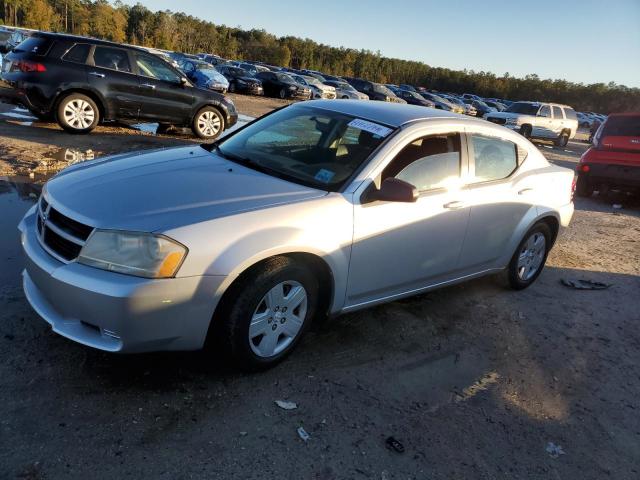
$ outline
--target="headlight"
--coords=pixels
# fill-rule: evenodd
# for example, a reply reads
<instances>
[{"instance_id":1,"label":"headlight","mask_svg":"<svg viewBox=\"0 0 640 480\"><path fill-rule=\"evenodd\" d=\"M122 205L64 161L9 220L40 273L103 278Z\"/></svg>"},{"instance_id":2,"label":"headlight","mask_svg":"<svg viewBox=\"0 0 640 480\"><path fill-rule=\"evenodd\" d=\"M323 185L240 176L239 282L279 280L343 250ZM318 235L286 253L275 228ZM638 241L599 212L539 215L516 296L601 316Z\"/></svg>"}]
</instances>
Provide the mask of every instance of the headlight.
<instances>
[{"instance_id":1,"label":"headlight","mask_svg":"<svg viewBox=\"0 0 640 480\"><path fill-rule=\"evenodd\" d=\"M166 278L174 276L182 263L187 253L186 247L166 237L147 233L101 230L95 230L89 238L79 254L78 263L106 270L147 278Z\"/></svg>"}]
</instances>

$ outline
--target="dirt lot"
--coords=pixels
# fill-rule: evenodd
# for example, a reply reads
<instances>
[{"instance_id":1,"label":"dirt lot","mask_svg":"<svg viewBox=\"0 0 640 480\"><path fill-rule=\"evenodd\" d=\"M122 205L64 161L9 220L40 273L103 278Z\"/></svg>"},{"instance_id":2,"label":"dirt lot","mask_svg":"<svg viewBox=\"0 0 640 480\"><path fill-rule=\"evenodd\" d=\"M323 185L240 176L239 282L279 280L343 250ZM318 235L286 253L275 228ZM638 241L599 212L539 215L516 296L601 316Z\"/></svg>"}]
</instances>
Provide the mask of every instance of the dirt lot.
<instances>
[{"instance_id":1,"label":"dirt lot","mask_svg":"<svg viewBox=\"0 0 640 480\"><path fill-rule=\"evenodd\" d=\"M497 278L487 278L338 318L311 331L290 359L264 374L248 375L231 370L221 361L196 353L113 356L82 347L55 335L29 307L22 293L19 276L23 263L15 224L38 195L42 158L69 147L102 153L192 142L185 136L158 136L117 128L105 128L85 137L68 136L51 125L22 125L0 116L0 160L5 173L37 169L34 180L12 177L0 181L0 229L0 353L0 478L67 478L418 479L638 479L640 470L640 200L618 195L577 200L574 222L560 237L538 282L523 292L506 291ZM539 145L550 161L571 167L586 146L573 141L565 150ZM577 278L605 282L612 286L602 291L576 291L561 285L560 280ZM269 108L268 99L237 101L243 114L254 116ZM403 443L404 454L384 448L388 435ZM297 402L297 410L284 411L273 403L279 399ZM296 431L301 425L312 437L305 443ZM563 450L556 456L550 442Z\"/></svg>"}]
</instances>

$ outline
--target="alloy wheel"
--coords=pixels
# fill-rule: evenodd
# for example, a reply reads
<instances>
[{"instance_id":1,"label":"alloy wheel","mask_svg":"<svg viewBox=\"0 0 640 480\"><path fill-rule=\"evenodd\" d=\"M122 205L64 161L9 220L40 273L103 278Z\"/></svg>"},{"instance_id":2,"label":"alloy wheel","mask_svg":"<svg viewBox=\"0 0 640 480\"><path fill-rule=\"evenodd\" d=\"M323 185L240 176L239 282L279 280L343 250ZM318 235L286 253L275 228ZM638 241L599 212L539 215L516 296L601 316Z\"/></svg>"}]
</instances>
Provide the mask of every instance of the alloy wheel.
<instances>
[{"instance_id":1,"label":"alloy wheel","mask_svg":"<svg viewBox=\"0 0 640 480\"><path fill-rule=\"evenodd\" d=\"M538 272L544 260L546 252L546 240L544 235L540 232L534 232L528 239L523 246L518 258L517 269L518 278L523 281L528 281Z\"/></svg>"},{"instance_id":2,"label":"alloy wheel","mask_svg":"<svg viewBox=\"0 0 640 480\"><path fill-rule=\"evenodd\" d=\"M204 136L208 137L212 137L218 134L221 128L221 120L219 116L213 111L207 110L200 114L197 120L197 126L200 131Z\"/></svg>"},{"instance_id":3,"label":"alloy wheel","mask_svg":"<svg viewBox=\"0 0 640 480\"><path fill-rule=\"evenodd\" d=\"M76 129L80 130L89 128L93 123L95 119L95 112L93 107L89 103L84 100L75 98L68 102L64 107L63 114L65 122L70 126Z\"/></svg>"},{"instance_id":4,"label":"alloy wheel","mask_svg":"<svg viewBox=\"0 0 640 480\"><path fill-rule=\"evenodd\" d=\"M308 300L307 293L302 284L296 281L285 281L277 284L261 299L252 316L248 334L250 347L257 356L264 358L271 357L278 354L284 350L291 344L301 331L307 312Z\"/></svg>"}]
</instances>

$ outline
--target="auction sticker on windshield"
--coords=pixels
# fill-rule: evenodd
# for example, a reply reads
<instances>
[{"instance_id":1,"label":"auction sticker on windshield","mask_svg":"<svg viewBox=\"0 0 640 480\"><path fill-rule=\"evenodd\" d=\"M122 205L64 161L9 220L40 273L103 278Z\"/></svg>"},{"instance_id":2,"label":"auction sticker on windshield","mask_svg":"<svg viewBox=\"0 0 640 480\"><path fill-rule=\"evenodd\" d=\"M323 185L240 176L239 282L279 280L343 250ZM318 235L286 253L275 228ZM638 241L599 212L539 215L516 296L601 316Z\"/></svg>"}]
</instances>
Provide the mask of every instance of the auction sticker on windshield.
<instances>
[{"instance_id":1,"label":"auction sticker on windshield","mask_svg":"<svg viewBox=\"0 0 640 480\"><path fill-rule=\"evenodd\" d=\"M360 119L353 119L348 125L348 126L362 130L377 135L381 137L385 137L389 135L392 131L392 129L383 126L366 120Z\"/></svg>"}]
</instances>

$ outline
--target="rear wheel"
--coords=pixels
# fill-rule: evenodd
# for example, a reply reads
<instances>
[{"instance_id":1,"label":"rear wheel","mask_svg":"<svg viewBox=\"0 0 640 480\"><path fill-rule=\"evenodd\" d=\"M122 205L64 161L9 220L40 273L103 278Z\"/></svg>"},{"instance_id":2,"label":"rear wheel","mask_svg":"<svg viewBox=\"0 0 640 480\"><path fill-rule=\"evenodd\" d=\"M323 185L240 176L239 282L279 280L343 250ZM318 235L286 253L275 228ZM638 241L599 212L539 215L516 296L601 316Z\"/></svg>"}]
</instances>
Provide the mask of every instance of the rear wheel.
<instances>
[{"instance_id":1,"label":"rear wheel","mask_svg":"<svg viewBox=\"0 0 640 480\"><path fill-rule=\"evenodd\" d=\"M193 132L200 138L211 140L217 138L224 129L224 119L220 111L213 107L208 106L201 109L195 116L192 125Z\"/></svg>"},{"instance_id":2,"label":"rear wheel","mask_svg":"<svg viewBox=\"0 0 640 480\"><path fill-rule=\"evenodd\" d=\"M526 288L534 282L543 270L552 240L551 231L546 223L536 223L527 233L524 237L513 256L509 264L507 273L510 286L514 289L519 290Z\"/></svg>"},{"instance_id":3,"label":"rear wheel","mask_svg":"<svg viewBox=\"0 0 640 480\"><path fill-rule=\"evenodd\" d=\"M568 144L569 140L569 134L570 133L565 130L560 135L554 142L555 145L560 147L564 147Z\"/></svg>"},{"instance_id":4,"label":"rear wheel","mask_svg":"<svg viewBox=\"0 0 640 480\"><path fill-rule=\"evenodd\" d=\"M589 197L593 194L594 190L594 186L590 184L587 177L578 173L578 177L576 181L576 188L575 192L577 196L584 197Z\"/></svg>"},{"instance_id":5,"label":"rear wheel","mask_svg":"<svg viewBox=\"0 0 640 480\"><path fill-rule=\"evenodd\" d=\"M89 97L84 94L71 94L65 97L60 101L56 112L57 116L57 121L62 128L71 133L81 134L88 133L98 125L99 121L99 110L95 102Z\"/></svg>"},{"instance_id":6,"label":"rear wheel","mask_svg":"<svg viewBox=\"0 0 640 480\"><path fill-rule=\"evenodd\" d=\"M317 279L307 267L287 257L277 257L258 267L234 285L225 297L225 303L222 308L223 318L219 319L224 322L218 330L220 336L214 340L228 350L236 363L246 369L253 370L271 367L283 359L293 350L314 317L318 298L319 287Z\"/></svg>"}]
</instances>

